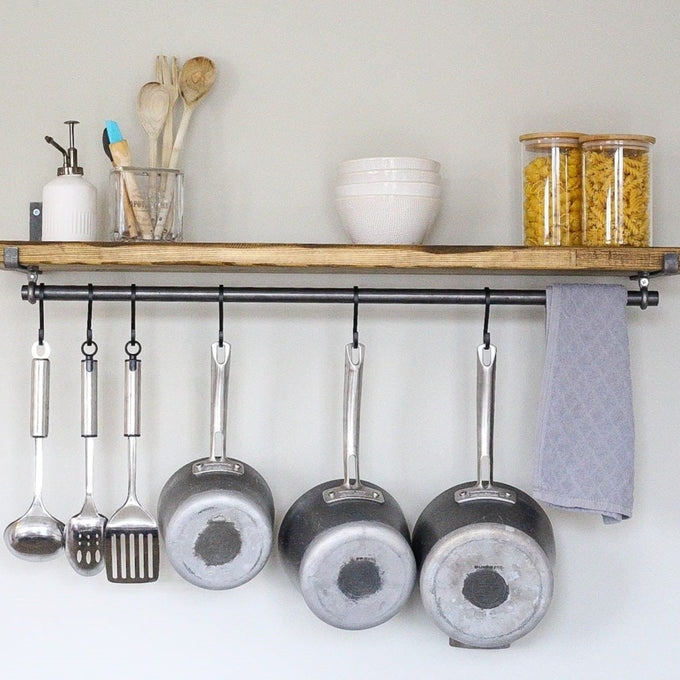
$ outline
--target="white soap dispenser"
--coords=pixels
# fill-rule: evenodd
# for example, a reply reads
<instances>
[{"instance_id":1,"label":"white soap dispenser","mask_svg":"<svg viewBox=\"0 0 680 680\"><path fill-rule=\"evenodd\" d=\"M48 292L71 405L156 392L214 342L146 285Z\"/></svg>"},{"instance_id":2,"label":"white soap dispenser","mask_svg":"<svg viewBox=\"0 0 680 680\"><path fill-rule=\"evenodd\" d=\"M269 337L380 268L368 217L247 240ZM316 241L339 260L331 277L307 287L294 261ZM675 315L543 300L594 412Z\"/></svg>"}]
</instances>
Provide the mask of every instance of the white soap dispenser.
<instances>
[{"instance_id":1,"label":"white soap dispenser","mask_svg":"<svg viewBox=\"0 0 680 680\"><path fill-rule=\"evenodd\" d=\"M83 177L83 168L78 166L76 149L74 143L74 127L79 121L68 120L64 123L69 126L69 147L67 151L49 136L44 139L63 154L63 166L57 169L57 177L44 186L42 197L43 205L42 228L42 241L97 241L97 225L96 188Z\"/></svg>"}]
</instances>

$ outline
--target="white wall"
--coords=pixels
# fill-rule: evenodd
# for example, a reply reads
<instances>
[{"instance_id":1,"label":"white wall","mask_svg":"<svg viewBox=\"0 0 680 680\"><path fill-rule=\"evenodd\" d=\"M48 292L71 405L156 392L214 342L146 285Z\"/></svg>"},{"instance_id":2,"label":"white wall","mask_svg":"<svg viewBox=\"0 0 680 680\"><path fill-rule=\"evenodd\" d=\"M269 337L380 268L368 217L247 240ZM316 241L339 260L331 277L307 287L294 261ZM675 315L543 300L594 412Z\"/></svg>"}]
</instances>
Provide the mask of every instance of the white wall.
<instances>
[{"instance_id":1,"label":"white wall","mask_svg":"<svg viewBox=\"0 0 680 680\"><path fill-rule=\"evenodd\" d=\"M187 241L346 242L330 201L335 164L362 155L420 154L443 162L445 201L431 244L513 244L520 239L518 134L543 128L656 134L654 179L655 245L677 245L678 77L680 70L680 17L676 3L664 1L536 2L356 1L281 2L192 0L98 3L79 0L2 2L0 9L0 57L3 91L0 118L2 239L26 238L29 204L53 176L59 158L42 140L47 133L65 142L64 120L75 117L81 162L103 198L109 169L99 141L105 118L116 118L142 158L146 141L134 114L137 89L152 77L155 54L210 55L220 69L215 89L197 111L185 146ZM23 563L0 549L0 667L7 678L131 677L326 677L445 678L457 673L532 679L674 677L680 656L677 640L679 533L677 444L680 311L678 280L654 281L661 294L660 308L629 312L637 433L636 502L632 520L605 528L600 518L550 510L558 544L557 587L552 607L539 627L505 652L456 651L426 617L416 592L405 610L380 628L355 633L336 630L312 617L274 556L257 579L231 592L207 592L187 585L164 563L158 584L126 587L77 576L63 558L46 564ZM411 522L442 489L471 477L474 470L474 350L481 337L482 309L361 308L360 333L367 348L362 432L363 472L397 496ZM233 345L228 447L260 470L274 489L278 518L301 492L340 471L342 348L351 336L351 308L231 306L226 309L226 335ZM217 310L199 305L139 305L138 336L144 347L143 437L140 446L140 497L153 509L163 483L177 467L208 452L208 349L216 334ZM493 308L491 330L499 351L496 436L497 478L530 490L533 436L543 356L543 309ZM27 412L30 351L37 329L37 309L19 300L20 275L0 274L2 314L0 404L2 434L0 516L5 524L24 511L30 498L33 471ZM83 491L78 389L79 347L84 337L85 304L47 304L47 339L52 347L52 424L46 447L45 501L63 521L80 509ZM101 383L96 498L102 511L110 515L124 499L126 468L122 423L123 344L127 338L127 305L95 305L95 338L100 344ZM73 273L44 276L48 283L265 284L543 287L549 278L466 277Z\"/></svg>"}]
</instances>

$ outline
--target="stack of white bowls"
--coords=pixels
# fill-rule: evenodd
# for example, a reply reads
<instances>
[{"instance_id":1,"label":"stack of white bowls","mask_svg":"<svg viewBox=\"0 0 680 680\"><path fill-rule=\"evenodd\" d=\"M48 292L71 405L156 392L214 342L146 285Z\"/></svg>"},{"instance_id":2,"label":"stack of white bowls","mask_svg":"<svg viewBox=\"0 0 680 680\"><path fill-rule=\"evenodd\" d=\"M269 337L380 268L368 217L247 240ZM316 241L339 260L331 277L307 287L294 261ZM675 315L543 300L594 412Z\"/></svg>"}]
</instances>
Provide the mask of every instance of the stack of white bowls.
<instances>
[{"instance_id":1,"label":"stack of white bowls","mask_svg":"<svg viewBox=\"0 0 680 680\"><path fill-rule=\"evenodd\" d=\"M343 226L354 243L371 244L420 244L433 224L440 208L441 180L439 163L429 159L404 157L379 157L348 160L339 164L335 192L335 204Z\"/></svg>"}]
</instances>

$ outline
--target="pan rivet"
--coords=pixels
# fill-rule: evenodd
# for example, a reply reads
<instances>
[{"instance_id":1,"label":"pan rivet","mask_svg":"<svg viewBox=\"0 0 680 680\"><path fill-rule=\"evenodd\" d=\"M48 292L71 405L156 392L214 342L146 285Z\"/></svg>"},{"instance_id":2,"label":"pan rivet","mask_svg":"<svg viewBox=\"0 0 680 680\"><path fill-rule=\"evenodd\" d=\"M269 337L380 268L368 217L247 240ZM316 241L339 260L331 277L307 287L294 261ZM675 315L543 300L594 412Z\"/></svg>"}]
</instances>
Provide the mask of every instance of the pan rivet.
<instances>
[{"instance_id":1,"label":"pan rivet","mask_svg":"<svg viewBox=\"0 0 680 680\"><path fill-rule=\"evenodd\" d=\"M328 498L333 498L335 497L335 493L333 492L329 492L328 496L330 497Z\"/></svg>"}]
</instances>

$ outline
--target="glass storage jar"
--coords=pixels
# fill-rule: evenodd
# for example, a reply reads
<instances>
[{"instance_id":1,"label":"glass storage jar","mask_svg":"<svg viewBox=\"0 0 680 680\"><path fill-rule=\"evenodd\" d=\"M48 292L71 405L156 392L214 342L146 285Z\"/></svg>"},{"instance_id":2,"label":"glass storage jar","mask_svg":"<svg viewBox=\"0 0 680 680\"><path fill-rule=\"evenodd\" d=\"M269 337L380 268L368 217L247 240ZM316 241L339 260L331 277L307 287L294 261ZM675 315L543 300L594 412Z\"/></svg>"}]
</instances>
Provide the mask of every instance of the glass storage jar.
<instances>
[{"instance_id":1,"label":"glass storage jar","mask_svg":"<svg viewBox=\"0 0 680 680\"><path fill-rule=\"evenodd\" d=\"M519 138L522 145L524 244L528 246L575 246L581 244L582 232L582 219L581 152L579 142L582 133L572 132L526 133Z\"/></svg>"},{"instance_id":2,"label":"glass storage jar","mask_svg":"<svg viewBox=\"0 0 680 680\"><path fill-rule=\"evenodd\" d=\"M643 247L651 245L652 219L652 199L651 151L655 137L634 135L589 135L581 137L583 161L583 244L591 246L610 246L623 245Z\"/></svg>"}]
</instances>

